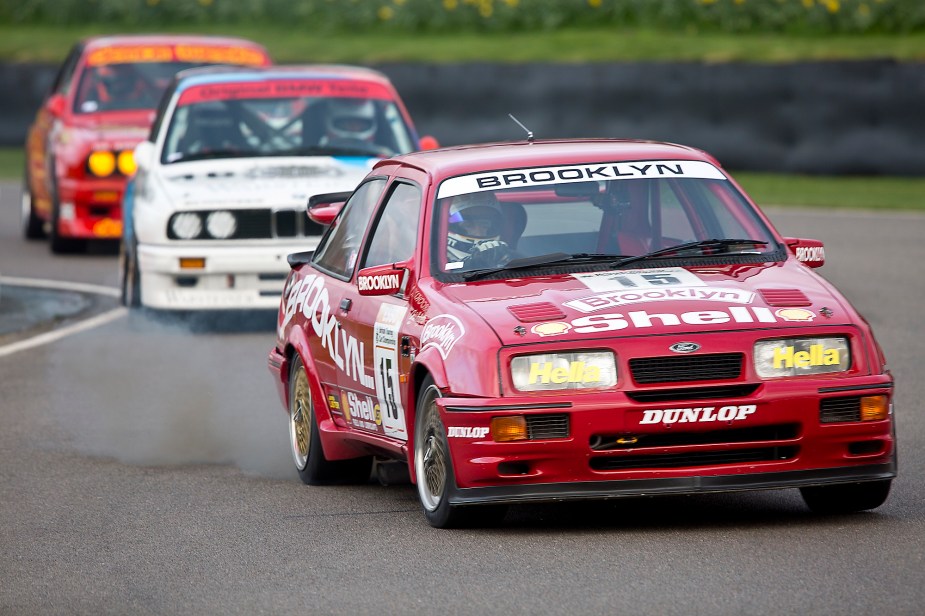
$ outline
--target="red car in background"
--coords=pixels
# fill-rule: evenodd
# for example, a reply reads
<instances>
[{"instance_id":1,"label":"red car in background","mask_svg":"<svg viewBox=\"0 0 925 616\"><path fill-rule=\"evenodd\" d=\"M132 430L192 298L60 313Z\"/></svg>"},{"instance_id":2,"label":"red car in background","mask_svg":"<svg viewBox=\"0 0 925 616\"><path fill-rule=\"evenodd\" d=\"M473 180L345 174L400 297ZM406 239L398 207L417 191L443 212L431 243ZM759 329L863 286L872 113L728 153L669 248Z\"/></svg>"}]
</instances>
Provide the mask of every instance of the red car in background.
<instances>
[{"instance_id":1,"label":"red car in background","mask_svg":"<svg viewBox=\"0 0 925 616\"><path fill-rule=\"evenodd\" d=\"M799 488L808 508L823 513L873 509L886 501L896 469L892 377L868 323L832 285L812 270L825 262L821 241L783 237L711 156L689 147L642 141L578 140L459 147L409 154L379 162L351 196L316 197L308 216L331 227L314 252L289 255L292 268L281 299L277 339L268 362L289 420L290 448L300 478L308 484L368 480L374 457L407 462L427 521L438 528L498 517L510 503L786 488Z\"/></svg>"},{"instance_id":2,"label":"red car in background","mask_svg":"<svg viewBox=\"0 0 925 616\"><path fill-rule=\"evenodd\" d=\"M123 35L90 38L75 45L61 67L28 132L26 146L26 165L22 202L22 220L24 237L35 240L49 235L51 250L57 253L79 250L90 239L119 239L122 229L121 202L126 179L134 172L133 148L148 135L162 94L175 74L182 69L211 64L262 66L272 63L268 54L262 46L247 40L224 37L185 35Z\"/></svg>"}]
</instances>

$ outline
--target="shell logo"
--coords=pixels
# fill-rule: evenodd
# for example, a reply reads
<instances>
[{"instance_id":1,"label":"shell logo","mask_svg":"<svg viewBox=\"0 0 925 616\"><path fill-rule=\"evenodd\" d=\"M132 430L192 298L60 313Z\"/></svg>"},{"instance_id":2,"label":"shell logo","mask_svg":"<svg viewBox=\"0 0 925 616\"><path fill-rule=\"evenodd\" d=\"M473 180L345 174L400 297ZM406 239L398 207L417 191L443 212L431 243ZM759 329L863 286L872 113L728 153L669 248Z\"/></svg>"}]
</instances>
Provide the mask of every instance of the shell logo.
<instances>
[{"instance_id":1,"label":"shell logo","mask_svg":"<svg viewBox=\"0 0 925 616\"><path fill-rule=\"evenodd\" d=\"M537 324L530 330L534 333L542 337L559 335L567 333L571 329L571 325L569 323L559 322L547 322L545 323Z\"/></svg>"},{"instance_id":2,"label":"shell logo","mask_svg":"<svg viewBox=\"0 0 925 616\"><path fill-rule=\"evenodd\" d=\"M797 308L786 308L777 310L775 314L780 318L786 321L808 322L813 320L815 316L813 312L805 309Z\"/></svg>"}]
</instances>

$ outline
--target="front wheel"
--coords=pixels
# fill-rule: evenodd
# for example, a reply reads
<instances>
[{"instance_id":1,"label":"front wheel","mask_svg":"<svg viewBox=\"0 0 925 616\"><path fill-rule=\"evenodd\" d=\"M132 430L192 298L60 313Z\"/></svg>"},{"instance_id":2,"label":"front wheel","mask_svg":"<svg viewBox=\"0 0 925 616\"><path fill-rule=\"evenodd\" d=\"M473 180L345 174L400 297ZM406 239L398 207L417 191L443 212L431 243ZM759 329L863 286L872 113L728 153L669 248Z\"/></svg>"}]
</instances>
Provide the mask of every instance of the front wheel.
<instances>
[{"instance_id":1,"label":"front wheel","mask_svg":"<svg viewBox=\"0 0 925 616\"><path fill-rule=\"evenodd\" d=\"M129 252L124 241L120 244L120 271L121 293L120 299L123 306L131 308L137 308L141 306L139 269L137 263L137 250Z\"/></svg>"},{"instance_id":2,"label":"front wheel","mask_svg":"<svg viewBox=\"0 0 925 616\"><path fill-rule=\"evenodd\" d=\"M312 393L306 370L300 356L295 354L290 373L289 417L289 430L291 450L298 474L303 483L310 485L357 483L368 482L372 467L372 456L340 461L330 461L325 458L321 444Z\"/></svg>"},{"instance_id":3,"label":"front wheel","mask_svg":"<svg viewBox=\"0 0 925 616\"><path fill-rule=\"evenodd\" d=\"M41 239L45 237L44 224L42 220L35 214L33 201L28 178L24 178L21 199L21 215L23 235L27 239Z\"/></svg>"},{"instance_id":4,"label":"front wheel","mask_svg":"<svg viewBox=\"0 0 925 616\"><path fill-rule=\"evenodd\" d=\"M892 480L875 481L800 488L801 495L805 503L813 512L823 514L843 514L875 509L885 502L890 492Z\"/></svg>"},{"instance_id":5,"label":"front wheel","mask_svg":"<svg viewBox=\"0 0 925 616\"><path fill-rule=\"evenodd\" d=\"M449 504L449 494L455 486L455 478L445 428L440 417L436 401L442 395L429 375L423 383L418 399L415 426L414 459L417 489L424 514L429 524L436 528L448 528L500 522L508 509L503 505L457 506Z\"/></svg>"}]
</instances>

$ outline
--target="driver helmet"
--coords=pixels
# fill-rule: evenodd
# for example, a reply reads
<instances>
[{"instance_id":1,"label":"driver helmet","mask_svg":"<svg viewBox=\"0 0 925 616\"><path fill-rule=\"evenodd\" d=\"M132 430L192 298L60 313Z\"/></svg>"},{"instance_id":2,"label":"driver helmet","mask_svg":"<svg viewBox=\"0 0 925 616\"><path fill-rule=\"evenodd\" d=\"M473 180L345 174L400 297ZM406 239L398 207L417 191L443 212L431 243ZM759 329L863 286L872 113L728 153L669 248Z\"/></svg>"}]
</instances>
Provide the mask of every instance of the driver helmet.
<instances>
[{"instance_id":1,"label":"driver helmet","mask_svg":"<svg viewBox=\"0 0 925 616\"><path fill-rule=\"evenodd\" d=\"M474 247L481 243L499 239L502 225L502 216L500 207L494 195L488 192L481 192L454 197L449 207L447 255L449 261L462 261L469 255Z\"/></svg>"},{"instance_id":2,"label":"driver helmet","mask_svg":"<svg viewBox=\"0 0 925 616\"><path fill-rule=\"evenodd\" d=\"M326 123L326 127L329 137L361 140L366 141L371 141L377 129L375 104L372 100L364 99L334 99L329 102Z\"/></svg>"}]
</instances>

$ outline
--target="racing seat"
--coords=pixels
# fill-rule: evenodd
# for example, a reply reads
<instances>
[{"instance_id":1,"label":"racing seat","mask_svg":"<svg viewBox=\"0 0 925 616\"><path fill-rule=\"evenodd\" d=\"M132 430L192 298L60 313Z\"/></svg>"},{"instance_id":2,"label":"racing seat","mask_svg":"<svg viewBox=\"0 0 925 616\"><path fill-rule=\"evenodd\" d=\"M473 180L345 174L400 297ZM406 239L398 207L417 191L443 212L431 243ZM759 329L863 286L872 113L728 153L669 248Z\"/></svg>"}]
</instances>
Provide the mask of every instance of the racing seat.
<instances>
[{"instance_id":1,"label":"racing seat","mask_svg":"<svg viewBox=\"0 0 925 616\"><path fill-rule=\"evenodd\" d=\"M234 118L223 108L198 108L191 110L187 132L180 141L178 149L185 153L192 153L213 151L244 150L249 148Z\"/></svg>"}]
</instances>

